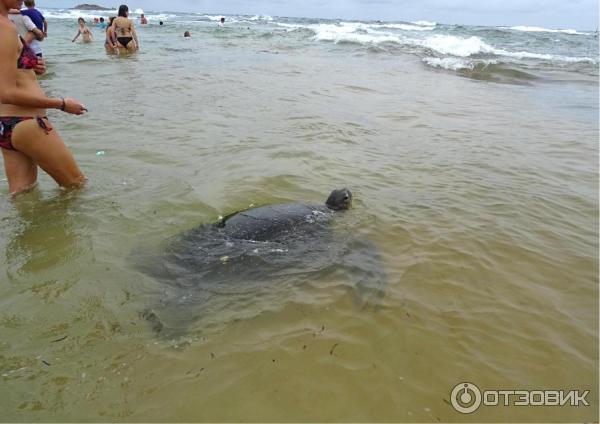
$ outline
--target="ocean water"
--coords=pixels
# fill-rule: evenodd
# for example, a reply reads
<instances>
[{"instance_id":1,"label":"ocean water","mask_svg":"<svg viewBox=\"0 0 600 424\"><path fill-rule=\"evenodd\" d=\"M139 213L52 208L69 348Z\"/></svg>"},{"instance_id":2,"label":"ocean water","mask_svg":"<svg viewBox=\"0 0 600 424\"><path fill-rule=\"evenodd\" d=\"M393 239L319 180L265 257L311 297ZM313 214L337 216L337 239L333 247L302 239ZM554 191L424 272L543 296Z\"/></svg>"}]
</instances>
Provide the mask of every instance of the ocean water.
<instances>
[{"instance_id":1,"label":"ocean water","mask_svg":"<svg viewBox=\"0 0 600 424\"><path fill-rule=\"evenodd\" d=\"M75 118L53 110L48 113L90 180L86 189L63 194L45 174L37 191L10 201L5 180L0 181L0 416L7 421L307 421L412 422L589 421L598 417L598 35L591 30L447 25L433 22L372 22L229 15L221 28L216 15L146 12L150 25L138 29L142 51L129 57L107 56L99 28L92 44L71 43L78 15L88 19L101 13L46 9L50 35L43 43L49 71L39 81L49 95L77 97L90 109L87 115ZM298 201L321 202L334 187L353 190L355 206L334 226L337 233L367 239L377 253L385 284L383 297L367 307L356 301L355 277L370 266L358 259L352 269L327 269L278 277L253 291L221 295L218 301L192 309L185 333L170 338L156 332L145 311L170 312L159 307L164 299L187 295L135 267L135 251L161 252L179 234L247 206ZM587 406L483 406L466 416L452 409L450 392L460 382L470 382L485 390L589 390Z\"/></svg>"}]
</instances>

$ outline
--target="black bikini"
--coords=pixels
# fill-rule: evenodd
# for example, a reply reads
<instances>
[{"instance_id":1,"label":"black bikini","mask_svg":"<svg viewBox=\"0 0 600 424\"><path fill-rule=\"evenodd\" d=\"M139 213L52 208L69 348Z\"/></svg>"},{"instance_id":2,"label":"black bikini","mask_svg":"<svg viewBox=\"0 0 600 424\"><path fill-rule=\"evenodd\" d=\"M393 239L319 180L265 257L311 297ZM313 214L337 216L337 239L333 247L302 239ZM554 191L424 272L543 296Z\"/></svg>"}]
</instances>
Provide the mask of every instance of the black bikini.
<instances>
[{"instance_id":1,"label":"black bikini","mask_svg":"<svg viewBox=\"0 0 600 424\"><path fill-rule=\"evenodd\" d=\"M127 45L134 39L131 37L117 37L117 41L122 45L124 46L122 47L127 47Z\"/></svg>"}]
</instances>

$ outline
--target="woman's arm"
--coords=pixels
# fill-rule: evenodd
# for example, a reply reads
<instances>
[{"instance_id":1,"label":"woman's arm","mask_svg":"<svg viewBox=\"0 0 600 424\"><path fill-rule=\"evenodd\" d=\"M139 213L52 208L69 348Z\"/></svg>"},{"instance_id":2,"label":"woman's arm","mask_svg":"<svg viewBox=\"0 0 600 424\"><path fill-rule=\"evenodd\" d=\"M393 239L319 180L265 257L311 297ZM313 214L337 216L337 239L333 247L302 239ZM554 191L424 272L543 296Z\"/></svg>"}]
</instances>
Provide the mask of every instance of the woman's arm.
<instances>
[{"instance_id":1,"label":"woman's arm","mask_svg":"<svg viewBox=\"0 0 600 424\"><path fill-rule=\"evenodd\" d=\"M73 42L75 42L77 38L81 35L81 30L78 30L78 31L75 37L72 41Z\"/></svg>"},{"instance_id":2,"label":"woman's arm","mask_svg":"<svg viewBox=\"0 0 600 424\"><path fill-rule=\"evenodd\" d=\"M13 27L0 22L0 103L4 104L41 109L48 108L60 109L69 113L80 114L84 113L84 107L78 102L72 99L51 98L47 97L43 94L38 94L35 89L33 95L29 90L24 90L17 85L18 71L16 65L19 54L18 41L16 29Z\"/></svg>"},{"instance_id":3,"label":"woman's arm","mask_svg":"<svg viewBox=\"0 0 600 424\"><path fill-rule=\"evenodd\" d=\"M140 47L135 28L134 24L132 20L130 20L131 24L130 29L132 36L136 44L136 48L139 50Z\"/></svg>"},{"instance_id":4,"label":"woman's arm","mask_svg":"<svg viewBox=\"0 0 600 424\"><path fill-rule=\"evenodd\" d=\"M28 16L22 15L21 19L25 27L28 31L26 35L23 37L29 45L33 40L37 40L41 41L44 39L44 35L42 31L41 32Z\"/></svg>"},{"instance_id":5,"label":"woman's arm","mask_svg":"<svg viewBox=\"0 0 600 424\"><path fill-rule=\"evenodd\" d=\"M6 25L2 25L5 27L0 27L0 103L26 107L39 108L53 108L60 109L62 106L62 99L55 99L49 98L42 94L33 94L20 88L17 84L17 69L16 64L18 57L18 41L14 27L10 28Z\"/></svg>"},{"instance_id":6,"label":"woman's arm","mask_svg":"<svg viewBox=\"0 0 600 424\"><path fill-rule=\"evenodd\" d=\"M110 47L117 52L118 52L118 47L115 41L115 37L113 27L112 29L112 26L107 28L107 40L109 44Z\"/></svg>"},{"instance_id":7,"label":"woman's arm","mask_svg":"<svg viewBox=\"0 0 600 424\"><path fill-rule=\"evenodd\" d=\"M23 38L26 43L29 44L34 40L36 39L36 38L35 34L31 31L28 31Z\"/></svg>"},{"instance_id":8,"label":"woman's arm","mask_svg":"<svg viewBox=\"0 0 600 424\"><path fill-rule=\"evenodd\" d=\"M29 32L32 32L34 35L35 39L40 40L38 41L43 41L45 37L43 32L36 27Z\"/></svg>"}]
</instances>

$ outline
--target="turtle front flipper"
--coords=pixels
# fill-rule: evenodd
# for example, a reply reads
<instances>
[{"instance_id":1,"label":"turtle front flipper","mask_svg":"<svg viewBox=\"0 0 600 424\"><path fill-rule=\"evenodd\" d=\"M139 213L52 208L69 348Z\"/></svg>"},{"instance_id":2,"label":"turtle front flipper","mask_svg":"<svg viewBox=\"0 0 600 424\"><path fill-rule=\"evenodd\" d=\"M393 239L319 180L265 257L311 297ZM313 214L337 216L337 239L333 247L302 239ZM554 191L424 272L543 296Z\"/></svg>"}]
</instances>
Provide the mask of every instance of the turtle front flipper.
<instances>
[{"instance_id":1,"label":"turtle front flipper","mask_svg":"<svg viewBox=\"0 0 600 424\"><path fill-rule=\"evenodd\" d=\"M362 308L371 308L378 309L381 307L384 296L388 278L383 265L383 261L379 252L375 245L371 241L354 237L348 241L346 253L342 259L342 263L351 277L355 286L354 297L355 304Z\"/></svg>"}]
</instances>

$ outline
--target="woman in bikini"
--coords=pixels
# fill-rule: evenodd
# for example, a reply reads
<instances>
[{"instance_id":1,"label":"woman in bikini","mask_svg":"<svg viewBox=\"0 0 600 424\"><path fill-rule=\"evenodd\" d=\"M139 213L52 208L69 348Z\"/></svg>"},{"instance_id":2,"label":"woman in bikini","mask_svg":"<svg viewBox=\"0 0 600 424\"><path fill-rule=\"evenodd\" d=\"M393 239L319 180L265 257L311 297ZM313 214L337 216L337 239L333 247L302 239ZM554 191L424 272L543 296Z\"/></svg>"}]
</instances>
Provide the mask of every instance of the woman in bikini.
<instances>
[{"instance_id":1,"label":"woman in bikini","mask_svg":"<svg viewBox=\"0 0 600 424\"><path fill-rule=\"evenodd\" d=\"M113 23L116 17L110 17L110 22L106 29L105 44L105 48L108 54L114 53L119 54L116 37L114 31Z\"/></svg>"},{"instance_id":2,"label":"woman in bikini","mask_svg":"<svg viewBox=\"0 0 600 424\"><path fill-rule=\"evenodd\" d=\"M118 12L118 17L113 22L113 26L114 32L117 38L117 45L120 52L128 53L132 53L139 50L139 43L133 21L128 18L128 5L120 5Z\"/></svg>"},{"instance_id":3,"label":"woman in bikini","mask_svg":"<svg viewBox=\"0 0 600 424\"><path fill-rule=\"evenodd\" d=\"M37 83L36 73L42 73L45 69L44 63L19 37L14 26L7 17L10 8L21 8L23 0L0 0L0 144L9 191L13 196L35 187L37 180L38 165L46 172L61 186L67 188L78 187L84 184L86 179L78 167L71 153L46 116L46 108L59 109L67 113L81 115L87 110L80 102L70 98L48 98Z\"/></svg>"},{"instance_id":4,"label":"woman in bikini","mask_svg":"<svg viewBox=\"0 0 600 424\"><path fill-rule=\"evenodd\" d=\"M85 25L85 21L81 16L78 20L79 27L78 32L72 42L75 42L80 35L82 36L82 40L84 43L88 43L94 40L93 39L93 38L91 30Z\"/></svg>"}]
</instances>

